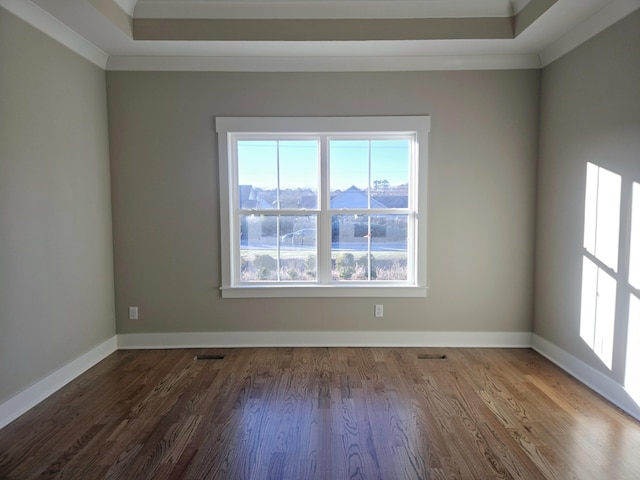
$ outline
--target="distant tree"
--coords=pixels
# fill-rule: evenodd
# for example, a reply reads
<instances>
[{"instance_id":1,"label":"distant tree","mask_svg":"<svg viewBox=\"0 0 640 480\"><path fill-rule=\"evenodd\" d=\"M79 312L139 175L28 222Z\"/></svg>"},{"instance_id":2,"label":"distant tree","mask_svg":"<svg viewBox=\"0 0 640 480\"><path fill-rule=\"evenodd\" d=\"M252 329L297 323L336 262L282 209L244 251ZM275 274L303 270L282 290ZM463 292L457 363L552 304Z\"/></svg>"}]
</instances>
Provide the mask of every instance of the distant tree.
<instances>
[{"instance_id":1,"label":"distant tree","mask_svg":"<svg viewBox=\"0 0 640 480\"><path fill-rule=\"evenodd\" d=\"M342 253L337 256L336 262L336 267L340 277L344 279L351 279L351 278L355 272L356 261L352 253Z\"/></svg>"},{"instance_id":2,"label":"distant tree","mask_svg":"<svg viewBox=\"0 0 640 480\"><path fill-rule=\"evenodd\" d=\"M306 274L315 278L317 261L315 255L309 255L305 261L305 265L304 263Z\"/></svg>"},{"instance_id":3,"label":"distant tree","mask_svg":"<svg viewBox=\"0 0 640 480\"><path fill-rule=\"evenodd\" d=\"M384 193L384 191L388 190L390 186L390 182L388 180L384 179L385 180L375 180L371 183L373 183L373 190L377 193Z\"/></svg>"},{"instance_id":4,"label":"distant tree","mask_svg":"<svg viewBox=\"0 0 640 480\"><path fill-rule=\"evenodd\" d=\"M258 254L260 255L256 255L253 261L253 265L256 270L258 275L261 280L266 280L270 278L272 273L277 267L277 260L269 255L262 255Z\"/></svg>"},{"instance_id":5,"label":"distant tree","mask_svg":"<svg viewBox=\"0 0 640 480\"><path fill-rule=\"evenodd\" d=\"M371 268L371 274L370 278L375 280L377 276L376 273L376 263L375 258L373 254L369 254L370 261L367 257L367 255L363 255L357 259L356 264L364 270L366 276L369 277L369 261Z\"/></svg>"}]
</instances>

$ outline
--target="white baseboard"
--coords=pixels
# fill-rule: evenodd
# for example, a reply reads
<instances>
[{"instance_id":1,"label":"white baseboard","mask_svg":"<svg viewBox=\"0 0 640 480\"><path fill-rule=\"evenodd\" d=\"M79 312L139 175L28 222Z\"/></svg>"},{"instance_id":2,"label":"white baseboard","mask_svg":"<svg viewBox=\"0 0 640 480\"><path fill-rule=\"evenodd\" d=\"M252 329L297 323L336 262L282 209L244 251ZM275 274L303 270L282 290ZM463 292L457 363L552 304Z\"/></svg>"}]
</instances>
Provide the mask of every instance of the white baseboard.
<instances>
[{"instance_id":1,"label":"white baseboard","mask_svg":"<svg viewBox=\"0 0 640 480\"><path fill-rule=\"evenodd\" d=\"M531 347L531 333L527 332L435 332L395 331L388 332L374 331L347 331L277 332L270 331L266 332L198 332L178 333L118 334L118 349L186 348L209 347L226 347L230 348L247 347L290 347L294 346L307 347L427 347L498 347L502 348L521 347Z\"/></svg>"},{"instance_id":2,"label":"white baseboard","mask_svg":"<svg viewBox=\"0 0 640 480\"><path fill-rule=\"evenodd\" d=\"M632 398L623 386L571 354L552 343L537 335L532 334L532 348L558 366L587 386L636 419L640 421L640 406L638 402Z\"/></svg>"},{"instance_id":3,"label":"white baseboard","mask_svg":"<svg viewBox=\"0 0 640 480\"><path fill-rule=\"evenodd\" d=\"M55 371L49 375L0 404L0 428L5 426L67 384L81 374L117 350L117 340L116 335Z\"/></svg>"}]
</instances>

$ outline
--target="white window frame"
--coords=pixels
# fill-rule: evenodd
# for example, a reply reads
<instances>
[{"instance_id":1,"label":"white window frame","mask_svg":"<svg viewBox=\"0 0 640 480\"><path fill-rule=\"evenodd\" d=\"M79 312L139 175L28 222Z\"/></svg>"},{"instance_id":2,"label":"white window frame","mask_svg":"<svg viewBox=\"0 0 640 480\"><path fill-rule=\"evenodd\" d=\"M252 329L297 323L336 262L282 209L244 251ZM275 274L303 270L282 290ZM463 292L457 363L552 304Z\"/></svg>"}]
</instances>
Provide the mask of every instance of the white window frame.
<instances>
[{"instance_id":1,"label":"white window frame","mask_svg":"<svg viewBox=\"0 0 640 480\"><path fill-rule=\"evenodd\" d=\"M220 198L221 288L222 298L289 297L425 297L427 289L427 247L427 181L428 139L430 128L430 116L381 116L377 117L217 117L215 123L218 141ZM245 134L275 134L286 135L286 133L329 136L338 134L369 135L399 134L412 136L414 152L410 173L409 207L415 216L414 227L408 239L408 252L413 278L405 282L341 282L321 283L317 282L283 283L240 283L236 276L239 271L239 226L235 225L236 213L234 209L239 205L236 154L234 150L236 139ZM323 151L322 155L320 204L318 210L329 214L329 201L324 191L328 180L327 153ZM331 250L318 237L318 269L322 268L320 262ZM394 213L369 210L367 214Z\"/></svg>"}]
</instances>

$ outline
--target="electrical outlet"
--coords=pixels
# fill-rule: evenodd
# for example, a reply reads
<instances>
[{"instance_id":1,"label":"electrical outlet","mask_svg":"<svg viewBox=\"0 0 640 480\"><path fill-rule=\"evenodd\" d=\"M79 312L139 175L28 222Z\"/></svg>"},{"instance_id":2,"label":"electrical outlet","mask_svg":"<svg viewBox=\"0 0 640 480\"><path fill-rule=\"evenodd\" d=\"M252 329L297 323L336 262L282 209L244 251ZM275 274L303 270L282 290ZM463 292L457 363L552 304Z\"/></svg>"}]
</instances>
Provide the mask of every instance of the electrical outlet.
<instances>
[{"instance_id":1,"label":"electrical outlet","mask_svg":"<svg viewBox=\"0 0 640 480\"><path fill-rule=\"evenodd\" d=\"M380 318L384 316L383 305L375 305L375 317L376 317Z\"/></svg>"},{"instance_id":2,"label":"electrical outlet","mask_svg":"<svg viewBox=\"0 0 640 480\"><path fill-rule=\"evenodd\" d=\"M138 307L132 306L130 306L129 309L129 319L132 320L137 320L138 318Z\"/></svg>"}]
</instances>

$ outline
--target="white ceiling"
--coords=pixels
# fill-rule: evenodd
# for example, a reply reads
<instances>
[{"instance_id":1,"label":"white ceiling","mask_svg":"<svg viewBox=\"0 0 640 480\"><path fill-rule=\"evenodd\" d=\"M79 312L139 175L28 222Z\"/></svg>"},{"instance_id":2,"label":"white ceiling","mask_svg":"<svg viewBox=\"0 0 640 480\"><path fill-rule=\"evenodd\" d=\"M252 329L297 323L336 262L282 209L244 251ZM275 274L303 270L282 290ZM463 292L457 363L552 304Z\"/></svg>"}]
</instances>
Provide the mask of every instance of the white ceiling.
<instances>
[{"instance_id":1,"label":"white ceiling","mask_svg":"<svg viewBox=\"0 0 640 480\"><path fill-rule=\"evenodd\" d=\"M130 28L131 19L163 19L170 22L179 18L219 19L294 18L448 18L511 17L524 10L529 2L553 3L545 0L155 0L0 0L2 6L96 63L110 70L236 70L259 71L388 70L472 69L495 68L538 68L547 64L605 28L640 7L640 0L558 0L515 38L339 41L262 41L237 40L213 41L133 40Z\"/></svg>"}]
</instances>

